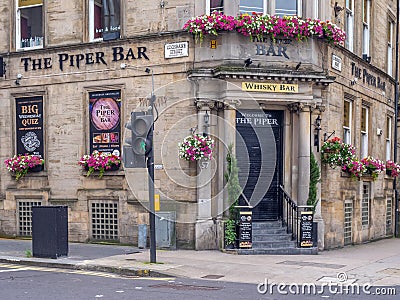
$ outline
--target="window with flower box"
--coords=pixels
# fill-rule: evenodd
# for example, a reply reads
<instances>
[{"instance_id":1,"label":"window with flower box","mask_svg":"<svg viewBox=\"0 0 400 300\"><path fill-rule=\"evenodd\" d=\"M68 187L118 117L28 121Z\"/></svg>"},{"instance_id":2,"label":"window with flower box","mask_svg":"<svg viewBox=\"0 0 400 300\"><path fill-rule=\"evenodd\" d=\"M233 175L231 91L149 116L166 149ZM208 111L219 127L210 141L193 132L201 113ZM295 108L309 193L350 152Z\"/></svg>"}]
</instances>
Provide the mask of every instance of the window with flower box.
<instances>
[{"instance_id":1,"label":"window with flower box","mask_svg":"<svg viewBox=\"0 0 400 300\"><path fill-rule=\"evenodd\" d=\"M345 41L345 46L349 51L353 51L353 43L354 23L354 1L352 0L346 0L345 24L345 31L347 35L347 37Z\"/></svg>"},{"instance_id":2,"label":"window with flower box","mask_svg":"<svg viewBox=\"0 0 400 300\"><path fill-rule=\"evenodd\" d=\"M206 12L208 15L214 11L218 11L223 13L223 0L206 0Z\"/></svg>"},{"instance_id":3,"label":"window with flower box","mask_svg":"<svg viewBox=\"0 0 400 300\"><path fill-rule=\"evenodd\" d=\"M343 142L347 144L351 144L351 133L352 113L352 102L349 100L345 99L344 101L343 118Z\"/></svg>"},{"instance_id":4,"label":"window with flower box","mask_svg":"<svg viewBox=\"0 0 400 300\"><path fill-rule=\"evenodd\" d=\"M282 17L283 16L289 16L294 15L301 16L301 1L297 0L275 0L274 14Z\"/></svg>"},{"instance_id":5,"label":"window with flower box","mask_svg":"<svg viewBox=\"0 0 400 300\"><path fill-rule=\"evenodd\" d=\"M361 150L360 157L363 158L367 157L368 155L368 114L369 112L368 107L363 106L361 110Z\"/></svg>"},{"instance_id":6,"label":"window with flower box","mask_svg":"<svg viewBox=\"0 0 400 300\"><path fill-rule=\"evenodd\" d=\"M370 24L371 16L370 18L371 10L371 0L363 0L363 47L362 51L363 55L364 56L368 57L370 53Z\"/></svg>"},{"instance_id":7,"label":"window with flower box","mask_svg":"<svg viewBox=\"0 0 400 300\"><path fill-rule=\"evenodd\" d=\"M314 0L313 17L313 18L318 19L320 19L320 1L318 0Z\"/></svg>"},{"instance_id":8,"label":"window with flower box","mask_svg":"<svg viewBox=\"0 0 400 300\"><path fill-rule=\"evenodd\" d=\"M386 161L392 159L391 152L392 154L391 150L392 142L391 143L392 137L392 117L388 116L387 115L386 122L386 157Z\"/></svg>"},{"instance_id":9,"label":"window with flower box","mask_svg":"<svg viewBox=\"0 0 400 300\"><path fill-rule=\"evenodd\" d=\"M43 48L43 35L43 0L17 0L16 7L16 49L30 49Z\"/></svg>"},{"instance_id":10,"label":"window with flower box","mask_svg":"<svg viewBox=\"0 0 400 300\"><path fill-rule=\"evenodd\" d=\"M89 41L109 40L120 39L120 0L89 0L88 8L89 18Z\"/></svg>"},{"instance_id":11,"label":"window with flower box","mask_svg":"<svg viewBox=\"0 0 400 300\"><path fill-rule=\"evenodd\" d=\"M272 15L285 16L290 16L294 15L301 16L301 6L302 0L277 0L273 1L261 0L240 0L239 11L241 13L245 13L250 14L254 12L257 13L266 14L268 13Z\"/></svg>"}]
</instances>

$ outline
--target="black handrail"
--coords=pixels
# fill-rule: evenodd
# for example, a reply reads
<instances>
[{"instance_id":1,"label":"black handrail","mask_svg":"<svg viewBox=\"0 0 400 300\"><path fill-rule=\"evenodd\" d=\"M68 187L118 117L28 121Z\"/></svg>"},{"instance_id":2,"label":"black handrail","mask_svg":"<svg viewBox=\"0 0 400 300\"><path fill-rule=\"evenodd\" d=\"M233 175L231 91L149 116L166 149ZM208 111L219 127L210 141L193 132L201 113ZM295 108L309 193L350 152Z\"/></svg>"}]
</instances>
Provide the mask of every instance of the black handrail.
<instances>
[{"instance_id":1,"label":"black handrail","mask_svg":"<svg viewBox=\"0 0 400 300\"><path fill-rule=\"evenodd\" d=\"M299 237L298 230L298 208L297 204L293 201L281 185L280 186L280 194L281 194L279 203L280 209L280 214L282 226L286 226L286 232L291 234L292 240L296 240L296 245L300 244L298 238Z\"/></svg>"}]
</instances>

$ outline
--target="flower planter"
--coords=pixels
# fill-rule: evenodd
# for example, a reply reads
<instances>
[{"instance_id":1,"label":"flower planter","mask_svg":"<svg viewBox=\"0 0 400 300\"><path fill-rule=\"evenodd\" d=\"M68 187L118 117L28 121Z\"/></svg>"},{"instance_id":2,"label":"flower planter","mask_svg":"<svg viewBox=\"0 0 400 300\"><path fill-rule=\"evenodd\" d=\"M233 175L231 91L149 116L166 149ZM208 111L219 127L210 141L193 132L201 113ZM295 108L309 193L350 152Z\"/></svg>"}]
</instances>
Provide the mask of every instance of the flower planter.
<instances>
[{"instance_id":1,"label":"flower planter","mask_svg":"<svg viewBox=\"0 0 400 300\"><path fill-rule=\"evenodd\" d=\"M115 171L119 170L121 164L115 165L114 163L109 169L105 169L105 171ZM89 167L86 165L84 168L85 171L89 171Z\"/></svg>"},{"instance_id":2,"label":"flower planter","mask_svg":"<svg viewBox=\"0 0 400 300\"><path fill-rule=\"evenodd\" d=\"M392 178L392 170L390 170L386 169L386 174L387 176L391 176Z\"/></svg>"},{"instance_id":3,"label":"flower planter","mask_svg":"<svg viewBox=\"0 0 400 300\"><path fill-rule=\"evenodd\" d=\"M28 172L32 172L32 173L36 172L40 172L43 171L44 167L44 165L38 165L32 168L30 168L29 167Z\"/></svg>"}]
</instances>

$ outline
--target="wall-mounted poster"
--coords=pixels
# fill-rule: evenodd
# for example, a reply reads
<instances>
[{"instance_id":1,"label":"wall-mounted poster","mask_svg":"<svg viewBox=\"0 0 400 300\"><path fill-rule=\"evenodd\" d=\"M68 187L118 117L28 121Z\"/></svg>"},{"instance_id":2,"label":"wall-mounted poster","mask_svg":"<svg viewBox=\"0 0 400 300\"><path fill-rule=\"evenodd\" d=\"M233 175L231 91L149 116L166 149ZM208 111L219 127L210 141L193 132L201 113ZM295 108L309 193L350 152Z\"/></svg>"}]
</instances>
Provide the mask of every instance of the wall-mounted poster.
<instances>
[{"instance_id":1,"label":"wall-mounted poster","mask_svg":"<svg viewBox=\"0 0 400 300\"><path fill-rule=\"evenodd\" d=\"M120 120L121 98L121 90L112 90L110 91L93 92L89 93L89 105L90 127L90 149L91 153L95 150L102 152L106 152L120 156L121 152L121 138L120 133L121 129Z\"/></svg>"},{"instance_id":2,"label":"wall-mounted poster","mask_svg":"<svg viewBox=\"0 0 400 300\"><path fill-rule=\"evenodd\" d=\"M38 96L36 97L32 97L16 98L16 146L17 154L31 154L39 156L44 159L44 150L43 127L43 96Z\"/></svg>"}]
</instances>

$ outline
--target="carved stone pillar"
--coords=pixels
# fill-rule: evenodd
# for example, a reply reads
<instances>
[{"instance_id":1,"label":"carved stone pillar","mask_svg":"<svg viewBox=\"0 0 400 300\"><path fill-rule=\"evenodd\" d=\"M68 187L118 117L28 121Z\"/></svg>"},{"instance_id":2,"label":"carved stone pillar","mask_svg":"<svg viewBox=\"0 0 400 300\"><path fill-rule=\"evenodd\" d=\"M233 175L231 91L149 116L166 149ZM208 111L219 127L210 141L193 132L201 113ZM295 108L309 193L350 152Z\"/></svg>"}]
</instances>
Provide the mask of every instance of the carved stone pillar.
<instances>
[{"instance_id":1,"label":"carved stone pillar","mask_svg":"<svg viewBox=\"0 0 400 300\"><path fill-rule=\"evenodd\" d=\"M297 201L299 205L306 205L308 197L309 189L310 168L311 134L310 121L311 107L308 105L304 105L300 103L298 106L299 122L299 128L298 135L299 133L298 156L298 194L297 192L298 197Z\"/></svg>"},{"instance_id":2,"label":"carved stone pillar","mask_svg":"<svg viewBox=\"0 0 400 300\"><path fill-rule=\"evenodd\" d=\"M216 229L216 225L212 217L211 187L212 171L212 165L210 161L201 161L198 162L197 187L197 218L195 228L195 233L196 237L195 242L195 246L196 250L202 250L217 249ZM198 132L201 134L209 134L210 124L206 124L205 119L205 115L208 114L211 121L211 110L214 106L214 101L208 100L197 100L196 103L198 110L197 116L198 120Z\"/></svg>"}]
</instances>

